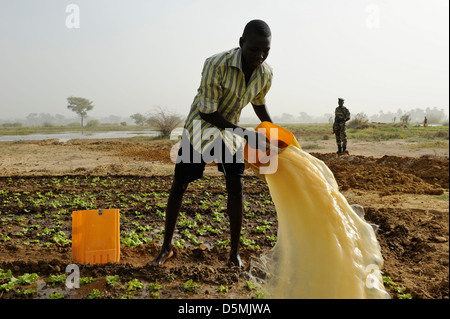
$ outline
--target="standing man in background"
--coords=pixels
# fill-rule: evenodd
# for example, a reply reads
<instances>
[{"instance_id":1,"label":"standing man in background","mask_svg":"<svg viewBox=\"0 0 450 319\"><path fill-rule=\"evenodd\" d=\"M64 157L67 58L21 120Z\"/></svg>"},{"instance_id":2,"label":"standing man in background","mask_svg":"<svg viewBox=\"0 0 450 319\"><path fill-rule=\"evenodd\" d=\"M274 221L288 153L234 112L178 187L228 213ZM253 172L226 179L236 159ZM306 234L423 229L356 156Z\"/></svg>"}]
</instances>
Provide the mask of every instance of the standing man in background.
<instances>
[{"instance_id":1,"label":"standing man in background","mask_svg":"<svg viewBox=\"0 0 450 319\"><path fill-rule=\"evenodd\" d=\"M337 154L340 154L346 151L347 144L346 127L346 123L350 118L350 113L348 109L344 105L344 99L340 98L338 100L338 106L335 110L335 118L333 126L333 132L336 136L336 141L338 148Z\"/></svg>"}]
</instances>

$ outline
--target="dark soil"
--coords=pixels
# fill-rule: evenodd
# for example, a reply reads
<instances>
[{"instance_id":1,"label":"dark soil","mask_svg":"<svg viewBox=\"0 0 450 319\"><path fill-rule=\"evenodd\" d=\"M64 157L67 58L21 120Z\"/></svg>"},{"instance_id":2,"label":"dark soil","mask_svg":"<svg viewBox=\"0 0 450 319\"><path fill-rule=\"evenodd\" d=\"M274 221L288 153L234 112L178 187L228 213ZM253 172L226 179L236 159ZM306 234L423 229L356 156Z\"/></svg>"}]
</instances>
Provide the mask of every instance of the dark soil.
<instances>
[{"instance_id":1,"label":"dark soil","mask_svg":"<svg viewBox=\"0 0 450 319\"><path fill-rule=\"evenodd\" d=\"M175 248L175 256L162 266L147 266L148 262L156 256L162 241L165 208L173 176L154 174L147 176L124 173L119 168L115 171L75 170L69 173L54 175L7 175L0 177L0 269L10 270L15 277L28 273L37 273L40 279L30 286L37 291L30 295L20 294L29 286L21 286L17 290L0 291L0 298L48 298L52 292L59 291L67 298L87 298L94 288L103 292L102 298L117 298L131 295L135 298L225 298L234 299L259 297L258 292L247 285L248 273L251 259L272 248L277 235L277 218L267 185L248 169L244 179L245 207L241 247L241 256L246 267L242 269L227 266L229 250L229 226L226 211L226 191L224 177L214 174L191 184L186 193L174 240L181 244ZM318 158L324 161L333 172L343 194L352 202L357 202L366 208L366 220L379 226L377 233L385 262L383 275L391 278L397 286L405 286L404 294L409 293L413 298L432 299L449 297L449 244L448 189L449 185L448 158L427 157L419 158L386 156L381 158L312 153ZM66 266L72 263L71 243L56 243L54 237L57 232L63 232L67 239L71 238L71 210L118 208L121 214L121 238L134 233L137 242L133 245L122 243L120 249L121 257L119 262L102 265L79 264L81 277L93 277L94 281L77 289L66 289L63 284L52 286L46 282L49 275L65 274ZM169 146L159 146L149 150L135 144L120 143L101 144L108 152L137 161L155 161L168 163ZM425 204L420 206L400 205L393 207L387 199L396 196L425 196L431 201L447 202L446 208L435 208ZM141 281L145 288L133 291L127 290L126 283L134 279ZM105 276L119 275L119 286L106 285ZM189 279L196 283L196 288L191 292L183 286ZM149 286L157 282L163 286L156 294ZM377 201L359 202L371 193ZM396 298L399 293L391 291L392 297Z\"/></svg>"}]
</instances>

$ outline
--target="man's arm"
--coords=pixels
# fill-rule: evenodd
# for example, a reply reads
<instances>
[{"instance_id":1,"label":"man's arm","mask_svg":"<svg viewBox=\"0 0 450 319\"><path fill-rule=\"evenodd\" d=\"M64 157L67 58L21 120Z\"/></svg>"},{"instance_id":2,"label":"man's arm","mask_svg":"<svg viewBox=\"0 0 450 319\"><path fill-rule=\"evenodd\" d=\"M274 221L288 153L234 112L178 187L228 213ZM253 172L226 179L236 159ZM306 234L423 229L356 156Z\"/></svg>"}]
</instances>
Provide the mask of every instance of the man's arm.
<instances>
[{"instance_id":1,"label":"man's arm","mask_svg":"<svg viewBox=\"0 0 450 319\"><path fill-rule=\"evenodd\" d=\"M256 115L257 115L261 122L268 121L268 122L272 122L272 120L269 114L265 104L261 105L256 105L252 104L254 110Z\"/></svg>"},{"instance_id":2,"label":"man's arm","mask_svg":"<svg viewBox=\"0 0 450 319\"><path fill-rule=\"evenodd\" d=\"M232 123L225 118L224 118L222 114L217 111L210 113L204 113L200 112L200 115L203 120L221 129L227 129L225 128L234 129L232 130L239 128L243 130L245 130L244 129Z\"/></svg>"},{"instance_id":3,"label":"man's arm","mask_svg":"<svg viewBox=\"0 0 450 319\"><path fill-rule=\"evenodd\" d=\"M210 123L215 126L222 129L233 129L234 133L243 138L248 142L249 142L251 147L256 149L258 146L265 147L268 141L264 134L260 133L256 131L246 129L232 123L223 117L223 115L217 111L212 113L204 113L200 112L200 115L203 120ZM256 134L255 138L248 138L251 136Z\"/></svg>"}]
</instances>

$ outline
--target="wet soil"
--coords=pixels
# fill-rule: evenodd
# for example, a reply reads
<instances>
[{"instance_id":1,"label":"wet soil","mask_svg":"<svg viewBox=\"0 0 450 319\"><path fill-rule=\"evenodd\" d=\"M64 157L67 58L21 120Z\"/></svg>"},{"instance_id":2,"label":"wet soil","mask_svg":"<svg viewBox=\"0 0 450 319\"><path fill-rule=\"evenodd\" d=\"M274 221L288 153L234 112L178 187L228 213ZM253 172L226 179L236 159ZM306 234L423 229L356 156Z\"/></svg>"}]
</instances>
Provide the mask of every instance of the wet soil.
<instances>
[{"instance_id":1,"label":"wet soil","mask_svg":"<svg viewBox=\"0 0 450 319\"><path fill-rule=\"evenodd\" d=\"M0 290L0 298L47 298L56 291L68 298L87 298L95 288L103 293L101 298L167 298L236 299L260 297L260 293L247 282L252 259L271 249L276 241L277 227L276 211L266 184L247 168L244 179L245 208L241 245L241 254L245 267L241 269L227 265L229 250L229 225L226 210L226 189L223 177L213 165L208 165L204 178L190 185L185 196L174 239L177 244L174 256L162 266L147 266L160 250L164 228L164 214L172 178L173 164L169 157L174 143L167 141L110 140L74 140L65 143L50 141L0 144L0 269L10 270L15 277L28 273L37 273L40 279L29 286L17 285L16 290ZM385 261L383 275L392 278L394 287L404 287L400 294L408 294L417 299L449 298L449 211L448 192L449 184L448 157L431 155L407 156L375 154L371 156L352 154L338 155L331 152L311 152L332 170L343 194L351 204L360 204L365 208L367 221L379 226L377 234ZM71 244L58 238L71 239L71 210L117 208L121 211L121 257L119 262L102 265L78 264L81 277L93 277L93 282L83 285L78 289L67 289L62 282L54 286L47 282L48 276L65 274L66 266L72 263ZM127 283L135 279L145 284L143 289L129 290ZM107 285L106 276L119 275L119 285ZM190 292L185 283L191 279L196 286ZM23 293L29 287L37 290L29 295ZM390 289L391 296L396 299L400 293ZM154 283L159 283L162 287L154 289ZM1 278L0 286L8 281Z\"/></svg>"}]
</instances>

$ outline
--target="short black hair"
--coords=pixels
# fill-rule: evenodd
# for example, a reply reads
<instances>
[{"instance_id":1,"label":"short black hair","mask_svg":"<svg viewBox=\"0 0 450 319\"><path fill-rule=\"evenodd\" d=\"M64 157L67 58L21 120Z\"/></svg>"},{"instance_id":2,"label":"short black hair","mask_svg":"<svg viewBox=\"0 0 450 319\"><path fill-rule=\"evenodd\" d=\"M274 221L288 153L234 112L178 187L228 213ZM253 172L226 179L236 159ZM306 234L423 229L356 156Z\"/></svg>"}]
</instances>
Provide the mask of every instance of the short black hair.
<instances>
[{"instance_id":1,"label":"short black hair","mask_svg":"<svg viewBox=\"0 0 450 319\"><path fill-rule=\"evenodd\" d=\"M271 36L271 32L270 28L267 23L261 20L256 19L249 22L248 22L244 29L242 37L246 38L250 35L256 35L260 36L269 37Z\"/></svg>"}]
</instances>

